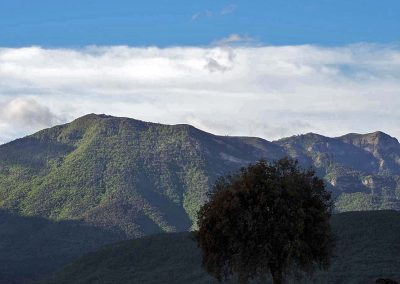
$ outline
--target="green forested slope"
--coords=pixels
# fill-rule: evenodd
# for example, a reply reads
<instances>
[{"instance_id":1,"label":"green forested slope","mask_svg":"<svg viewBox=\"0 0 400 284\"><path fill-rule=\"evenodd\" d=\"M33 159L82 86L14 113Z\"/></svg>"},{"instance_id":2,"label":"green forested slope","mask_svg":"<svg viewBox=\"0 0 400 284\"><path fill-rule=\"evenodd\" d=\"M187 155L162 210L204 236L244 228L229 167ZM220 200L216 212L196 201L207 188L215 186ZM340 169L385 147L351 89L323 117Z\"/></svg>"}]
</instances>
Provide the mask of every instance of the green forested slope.
<instances>
[{"instance_id":1,"label":"green forested slope","mask_svg":"<svg viewBox=\"0 0 400 284\"><path fill-rule=\"evenodd\" d=\"M201 256L196 244L187 232L178 234L163 234L122 242L108 246L94 253L88 254L64 268L44 283L50 284L117 283L141 283L145 284L172 283L216 283L201 269ZM332 219L332 225L337 238L336 256L329 272L317 273L313 279L306 279L304 283L373 283L377 277L389 277L395 279L400 277L400 213L395 211L369 211L367 212L351 212L334 215Z\"/></svg>"},{"instance_id":2,"label":"green forested slope","mask_svg":"<svg viewBox=\"0 0 400 284\"><path fill-rule=\"evenodd\" d=\"M205 195L216 176L228 172L268 154L270 158L282 157L281 148L263 140L255 146L244 139L213 136L187 125L172 126L148 123L131 119L109 117L102 115L88 115L68 124L44 130L28 137L0 146L0 208L12 210L22 215L46 217L55 220L82 219L97 226L123 230L128 237L138 236L165 231L182 231L190 229L198 207L205 199Z\"/></svg>"},{"instance_id":3,"label":"green forested slope","mask_svg":"<svg viewBox=\"0 0 400 284\"><path fill-rule=\"evenodd\" d=\"M337 138L330 138L311 133L270 142L259 138L216 136L187 125L164 125L145 122L132 119L90 114L67 124L43 130L35 134L0 146L0 208L25 216L38 216L56 220L82 220L98 227L125 232L125 237L136 237L159 232L183 231L191 229L199 207L205 200L207 191L217 177L262 158L273 160L287 155L299 159L303 166L314 166L334 194L338 211L378 209L400 209L400 145L397 140L381 132L363 135L353 134Z\"/></svg>"},{"instance_id":4,"label":"green forested slope","mask_svg":"<svg viewBox=\"0 0 400 284\"><path fill-rule=\"evenodd\" d=\"M259 138L216 136L187 125L164 125L145 122L132 119L91 114L64 125L53 127L0 146L0 209L3 215L0 221L0 260L4 268L0 273L0 277L31 277L52 271L72 259L103 244L128 238L163 232L186 231L192 228L197 209L205 200L206 194L215 178L261 158L272 160L287 155L299 159L303 166L313 166L334 193L337 211L381 209L400 209L400 179L399 175L400 145L396 139L380 132L362 135L352 134L337 138L330 138L311 133L270 142ZM42 226L46 227L48 250L46 258L41 257L42 245L40 238ZM77 231L77 235L66 233L75 228L62 220L82 225ZM88 241L88 246L76 242L82 233ZM65 254L57 254L57 248L65 251L69 242L69 251ZM16 258L10 258L10 247L14 248ZM36 242L31 240L30 236L37 236ZM29 226L30 222L40 225Z\"/></svg>"}]
</instances>

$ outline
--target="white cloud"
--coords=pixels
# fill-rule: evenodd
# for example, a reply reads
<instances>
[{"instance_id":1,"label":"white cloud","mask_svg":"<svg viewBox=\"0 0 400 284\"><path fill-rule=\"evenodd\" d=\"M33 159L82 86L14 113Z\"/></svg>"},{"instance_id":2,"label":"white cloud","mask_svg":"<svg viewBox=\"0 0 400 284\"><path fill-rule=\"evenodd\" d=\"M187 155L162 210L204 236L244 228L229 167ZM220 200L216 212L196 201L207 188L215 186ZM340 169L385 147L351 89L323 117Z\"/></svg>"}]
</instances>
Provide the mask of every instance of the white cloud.
<instances>
[{"instance_id":1,"label":"white cloud","mask_svg":"<svg viewBox=\"0 0 400 284\"><path fill-rule=\"evenodd\" d=\"M198 12L192 15L192 20L195 21L199 20L203 18L209 18L215 15L214 14L212 11L206 10L207 11Z\"/></svg>"},{"instance_id":2,"label":"white cloud","mask_svg":"<svg viewBox=\"0 0 400 284\"><path fill-rule=\"evenodd\" d=\"M217 16L221 16L222 17L232 14L236 11L237 7L236 5L232 4L231 4L223 7L219 12L217 11L213 11L207 10L195 13L191 16L192 21L196 21L205 18L209 18Z\"/></svg>"},{"instance_id":3,"label":"white cloud","mask_svg":"<svg viewBox=\"0 0 400 284\"><path fill-rule=\"evenodd\" d=\"M65 119L55 114L47 107L38 103L38 102L33 99L26 97L17 97L17 98L4 102L0 103L0 142L5 142L7 138L11 139L17 136L23 135L31 131L40 130L44 128L52 126L59 123L65 122Z\"/></svg>"},{"instance_id":4,"label":"white cloud","mask_svg":"<svg viewBox=\"0 0 400 284\"><path fill-rule=\"evenodd\" d=\"M236 11L237 7L237 6L233 4L229 4L231 5L228 5L224 7L223 8L220 13L220 14L224 16L224 15L228 15L234 13Z\"/></svg>"},{"instance_id":5,"label":"white cloud","mask_svg":"<svg viewBox=\"0 0 400 284\"><path fill-rule=\"evenodd\" d=\"M221 39L217 40L212 43L212 45L221 47L225 47L229 46L234 47L234 46L239 47L243 47L248 46L248 47L252 46L254 47L259 44L256 39L253 38L248 36L242 36L238 34L230 34L230 35Z\"/></svg>"},{"instance_id":6,"label":"white cloud","mask_svg":"<svg viewBox=\"0 0 400 284\"><path fill-rule=\"evenodd\" d=\"M138 48L121 46L107 47L89 47L82 49L4 48L0 50L0 141L6 141L45 127L92 112L123 116L163 123L191 123L207 131L223 134L260 136L269 139L311 131L333 136L351 132L365 132L381 130L400 138L398 123L400 119L400 50L398 46L361 44L341 47L295 46L232 46L228 45L205 47Z\"/></svg>"}]
</instances>

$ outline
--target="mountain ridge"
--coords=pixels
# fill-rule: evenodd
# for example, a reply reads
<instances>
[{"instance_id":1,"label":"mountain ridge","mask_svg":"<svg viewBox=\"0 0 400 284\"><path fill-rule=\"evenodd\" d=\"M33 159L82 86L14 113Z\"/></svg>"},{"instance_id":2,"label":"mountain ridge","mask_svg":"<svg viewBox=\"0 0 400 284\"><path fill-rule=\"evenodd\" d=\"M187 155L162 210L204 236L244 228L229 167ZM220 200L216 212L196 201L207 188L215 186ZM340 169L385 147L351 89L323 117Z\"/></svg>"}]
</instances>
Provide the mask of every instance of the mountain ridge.
<instances>
[{"instance_id":1,"label":"mountain ridge","mask_svg":"<svg viewBox=\"0 0 400 284\"><path fill-rule=\"evenodd\" d=\"M104 115L88 114L69 123L42 130L31 135L0 145L0 208L26 216L39 216L55 220L81 220L109 230L123 230L129 238L161 232L185 231L195 228L196 212L207 197L207 193L215 180L220 176L234 171L260 159L274 160L287 156L298 159L302 166L315 168L318 175L324 178L329 189L333 192L338 212L356 210L385 209L400 209L400 146L397 139L381 132L366 134L349 134L334 138L312 133L293 136L271 141L256 137L224 136L211 134L187 124L167 125L126 118ZM372 148L364 149L367 144Z\"/></svg>"}]
</instances>

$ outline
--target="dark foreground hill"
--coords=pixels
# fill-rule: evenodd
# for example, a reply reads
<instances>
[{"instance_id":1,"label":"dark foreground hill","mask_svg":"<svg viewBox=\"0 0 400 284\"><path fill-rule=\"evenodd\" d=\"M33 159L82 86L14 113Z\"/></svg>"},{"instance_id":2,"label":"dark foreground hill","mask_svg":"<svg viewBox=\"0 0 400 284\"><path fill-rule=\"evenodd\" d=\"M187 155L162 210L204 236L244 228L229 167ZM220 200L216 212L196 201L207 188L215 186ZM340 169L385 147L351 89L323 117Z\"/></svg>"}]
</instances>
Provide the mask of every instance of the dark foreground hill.
<instances>
[{"instance_id":1,"label":"dark foreground hill","mask_svg":"<svg viewBox=\"0 0 400 284\"><path fill-rule=\"evenodd\" d=\"M118 241L122 239L125 234L122 233L107 231L88 225L78 221L64 221L56 222L39 217L24 217L6 212L0 210L0 284L6 284L29 283L51 273L83 254L98 249L103 245Z\"/></svg>"},{"instance_id":2,"label":"dark foreground hill","mask_svg":"<svg viewBox=\"0 0 400 284\"><path fill-rule=\"evenodd\" d=\"M337 211L382 209L400 209L400 145L396 139L380 132L362 135L352 134L337 138L330 138L311 133L270 142L259 138L219 136L204 132L188 125L164 125L140 121L132 119L90 114L67 124L54 127L0 146L0 208L22 216L37 216L57 221L64 220L79 220L102 229L124 233L122 239L163 232L187 231L193 227L197 210L206 198L206 194L216 178L262 158L273 160L287 155L299 159L303 166L314 166L320 176L324 178L337 199Z\"/></svg>"},{"instance_id":3,"label":"dark foreground hill","mask_svg":"<svg viewBox=\"0 0 400 284\"><path fill-rule=\"evenodd\" d=\"M96 252L88 254L64 268L44 283L50 284L117 283L141 283L145 284L172 283L215 283L202 269L200 252L192 238L190 233L173 233L171 234L161 234L134 240L126 241L107 246ZM351 212L338 214L332 217L332 223L338 242L334 263L328 272L318 273L313 280L307 279L305 283L373 283L377 277L390 277L395 279L400 277L400 212L392 211L371 211L369 212Z\"/></svg>"}]
</instances>

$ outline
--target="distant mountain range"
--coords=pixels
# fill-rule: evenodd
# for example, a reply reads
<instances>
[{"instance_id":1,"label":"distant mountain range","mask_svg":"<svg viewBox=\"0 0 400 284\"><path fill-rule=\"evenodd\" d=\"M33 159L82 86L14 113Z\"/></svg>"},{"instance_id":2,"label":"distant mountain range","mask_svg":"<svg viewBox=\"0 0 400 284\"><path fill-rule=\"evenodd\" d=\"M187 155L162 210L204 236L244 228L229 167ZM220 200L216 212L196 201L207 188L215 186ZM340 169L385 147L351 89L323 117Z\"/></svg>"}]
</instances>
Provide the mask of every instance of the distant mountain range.
<instances>
[{"instance_id":1,"label":"distant mountain range","mask_svg":"<svg viewBox=\"0 0 400 284\"><path fill-rule=\"evenodd\" d=\"M304 167L313 166L333 193L336 201L336 210L340 212L354 210L389 209L400 210L400 144L396 139L382 132L366 134L349 134L335 138L331 138L312 133L285 138L271 142L260 138L219 136L204 132L189 125L165 125L103 115L90 114L64 125L56 126L0 146L0 209L22 216L44 217L53 220L79 220L127 237L136 237L159 232L187 231L193 228L197 210L206 199L206 195L216 178L262 158L272 160L287 156L298 159Z\"/></svg>"}]
</instances>

